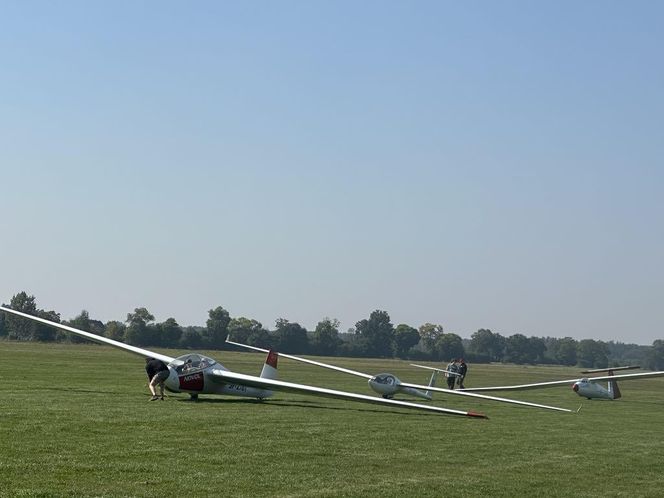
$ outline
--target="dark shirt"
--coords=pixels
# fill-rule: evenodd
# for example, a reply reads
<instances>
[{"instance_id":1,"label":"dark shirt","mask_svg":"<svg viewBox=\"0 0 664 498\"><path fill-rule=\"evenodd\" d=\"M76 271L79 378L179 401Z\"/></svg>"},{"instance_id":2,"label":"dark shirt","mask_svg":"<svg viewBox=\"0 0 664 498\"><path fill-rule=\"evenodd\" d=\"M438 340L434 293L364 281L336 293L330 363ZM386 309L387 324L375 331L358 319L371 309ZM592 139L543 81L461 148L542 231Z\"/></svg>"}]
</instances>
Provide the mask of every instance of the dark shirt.
<instances>
[{"instance_id":1,"label":"dark shirt","mask_svg":"<svg viewBox=\"0 0 664 498\"><path fill-rule=\"evenodd\" d=\"M458 370L461 376L465 376L467 372L467 366L465 363L461 363Z\"/></svg>"},{"instance_id":2,"label":"dark shirt","mask_svg":"<svg viewBox=\"0 0 664 498\"><path fill-rule=\"evenodd\" d=\"M157 373L161 371L168 370L167 365L163 362L157 359L153 359L147 363L145 367L147 374L149 379L152 379Z\"/></svg>"}]
</instances>

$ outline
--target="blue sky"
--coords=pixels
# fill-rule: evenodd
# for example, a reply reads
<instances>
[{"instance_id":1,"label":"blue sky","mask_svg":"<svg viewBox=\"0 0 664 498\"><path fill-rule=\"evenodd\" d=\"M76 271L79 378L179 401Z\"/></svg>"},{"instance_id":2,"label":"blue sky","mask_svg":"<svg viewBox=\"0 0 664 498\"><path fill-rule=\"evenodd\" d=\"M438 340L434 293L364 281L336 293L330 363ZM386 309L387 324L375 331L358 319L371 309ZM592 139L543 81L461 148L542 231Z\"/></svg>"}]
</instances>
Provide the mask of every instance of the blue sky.
<instances>
[{"instance_id":1,"label":"blue sky","mask_svg":"<svg viewBox=\"0 0 664 498\"><path fill-rule=\"evenodd\" d=\"M506 335L566 336L648 344L663 336L664 254L664 126L663 5L659 2L398 2L25 2L0 3L0 234L0 300L6 302L20 289L36 295L39 305L71 318L84 309L100 320L121 319L136 307L146 306L160 321L172 316L183 325L204 324L209 308L223 305L234 316L251 316L270 328L280 316L312 329L323 316L340 319L344 331L376 309L388 310L394 324L438 323L466 338L481 327Z\"/></svg>"}]
</instances>

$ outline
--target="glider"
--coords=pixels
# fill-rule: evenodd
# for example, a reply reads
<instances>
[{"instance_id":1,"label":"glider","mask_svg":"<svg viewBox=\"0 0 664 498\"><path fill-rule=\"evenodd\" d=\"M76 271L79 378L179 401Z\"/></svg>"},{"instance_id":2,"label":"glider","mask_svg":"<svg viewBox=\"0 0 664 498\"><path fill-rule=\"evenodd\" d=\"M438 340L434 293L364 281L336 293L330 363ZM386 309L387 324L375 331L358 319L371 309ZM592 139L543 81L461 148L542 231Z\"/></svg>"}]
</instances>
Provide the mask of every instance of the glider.
<instances>
[{"instance_id":1,"label":"glider","mask_svg":"<svg viewBox=\"0 0 664 498\"><path fill-rule=\"evenodd\" d=\"M565 386L571 386L573 390L577 395L590 399L605 399L612 400L621 398L621 393L618 387L618 381L635 380L652 377L664 376L664 371L658 371L630 374L625 374L615 375L614 371L638 368L640 367L627 366L604 369L589 370L581 373L596 373L607 372L607 376L588 377L519 385L487 387L471 388L467 388L462 391L467 392L478 392L512 390L520 390L542 388ZM607 381L608 384L606 388L596 383L599 381Z\"/></svg>"},{"instance_id":2,"label":"glider","mask_svg":"<svg viewBox=\"0 0 664 498\"><path fill-rule=\"evenodd\" d=\"M420 367L435 370L427 386L402 382L395 375L388 373L373 375L357 371L280 352L280 356L294 360L338 371L368 379L368 383L371 389L386 399L391 399L396 393L402 393L420 397L430 400L432 399L432 391L461 396L465 396L526 406L566 412L572 412L572 410L522 401L483 395L457 390L453 390L436 387L434 385L438 371L447 372L447 370L428 367ZM270 350L231 341L227 337L226 342L232 345L266 353Z\"/></svg>"},{"instance_id":3,"label":"glider","mask_svg":"<svg viewBox=\"0 0 664 498\"><path fill-rule=\"evenodd\" d=\"M76 334L90 340L122 349L146 358L155 358L167 363L169 371L169 375L164 384L170 391L188 393L194 400L200 394L232 395L257 398L261 400L271 397L275 391L281 391L335 398L396 408L414 409L442 414L455 415L477 418L487 418L484 414L471 411L464 411L388 399L277 380L277 369L278 353L269 351L260 376L255 376L232 372L213 359L202 354L190 353L175 358L160 353L137 347L58 323L0 306L0 310ZM191 364L190 368L185 369L185 364Z\"/></svg>"}]
</instances>

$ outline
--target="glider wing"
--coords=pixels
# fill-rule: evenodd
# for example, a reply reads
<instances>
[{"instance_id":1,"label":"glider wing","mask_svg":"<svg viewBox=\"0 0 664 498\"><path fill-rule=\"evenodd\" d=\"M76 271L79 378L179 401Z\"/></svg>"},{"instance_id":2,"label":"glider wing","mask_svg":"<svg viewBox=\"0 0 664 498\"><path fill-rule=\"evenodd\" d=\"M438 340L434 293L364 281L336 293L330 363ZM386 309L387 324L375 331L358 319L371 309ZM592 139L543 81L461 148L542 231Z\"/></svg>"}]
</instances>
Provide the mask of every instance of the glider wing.
<instances>
[{"instance_id":1,"label":"glider wing","mask_svg":"<svg viewBox=\"0 0 664 498\"><path fill-rule=\"evenodd\" d=\"M346 400L386 406L422 410L442 414L457 415L478 418L488 418L483 414L471 411L463 411L444 408L382 398L311 386L242 374L216 369L211 374L219 381L232 383L262 389L289 392L342 399Z\"/></svg>"},{"instance_id":2,"label":"glider wing","mask_svg":"<svg viewBox=\"0 0 664 498\"><path fill-rule=\"evenodd\" d=\"M96 342L113 346L139 355L145 357L155 358L168 363L176 359L169 356L130 345L108 338L51 321L8 308L0 306L0 310L13 314L76 334Z\"/></svg>"},{"instance_id":3,"label":"glider wing","mask_svg":"<svg viewBox=\"0 0 664 498\"><path fill-rule=\"evenodd\" d=\"M571 385L582 380L582 378L576 378L572 379L519 385L489 387L467 388L462 391L469 392L508 390L520 390L563 386L567 385ZM635 380L643 378L664 376L664 371L655 371L653 372L647 372L632 374L612 375L592 377L585 377L589 382L602 381L618 381Z\"/></svg>"},{"instance_id":4,"label":"glider wing","mask_svg":"<svg viewBox=\"0 0 664 498\"><path fill-rule=\"evenodd\" d=\"M334 370L369 379L373 378L373 376L368 374L349 369L311 360L304 358L286 354L279 352L279 356L306 363ZM261 352L268 353L269 350L257 347L231 341L227 338L225 343Z\"/></svg>"}]
</instances>

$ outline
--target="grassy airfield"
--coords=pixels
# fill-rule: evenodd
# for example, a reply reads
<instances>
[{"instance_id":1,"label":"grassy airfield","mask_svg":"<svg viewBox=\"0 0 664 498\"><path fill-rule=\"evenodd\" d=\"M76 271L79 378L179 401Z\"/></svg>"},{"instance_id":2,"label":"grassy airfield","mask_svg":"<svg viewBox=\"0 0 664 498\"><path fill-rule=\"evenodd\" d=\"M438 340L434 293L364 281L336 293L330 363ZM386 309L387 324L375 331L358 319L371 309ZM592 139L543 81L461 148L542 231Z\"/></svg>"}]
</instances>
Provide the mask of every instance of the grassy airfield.
<instances>
[{"instance_id":1,"label":"grassy airfield","mask_svg":"<svg viewBox=\"0 0 664 498\"><path fill-rule=\"evenodd\" d=\"M498 395L574 409L583 406L578 414L567 414L436 394L435 405L481 411L491 418L485 420L390 409L370 405L284 393L265 403L239 398L209 397L193 404L185 394L171 394L165 402L149 402L143 359L109 347L93 345L52 345L0 342L0 497L101 496L298 496L307 497L374 496L378 497L503 496L561 496L624 497L661 496L664 485L664 378L621 383L623 399L613 402L584 400L566 387ZM467 386L519 383L576 377L579 370L574 368L470 364ZM370 394L365 380L280 358L280 379ZM390 372L407 381L425 383L428 373L399 360L334 359L332 363L370 373ZM264 358L259 353L211 352L207 353L234 371L258 375Z\"/></svg>"}]
</instances>

